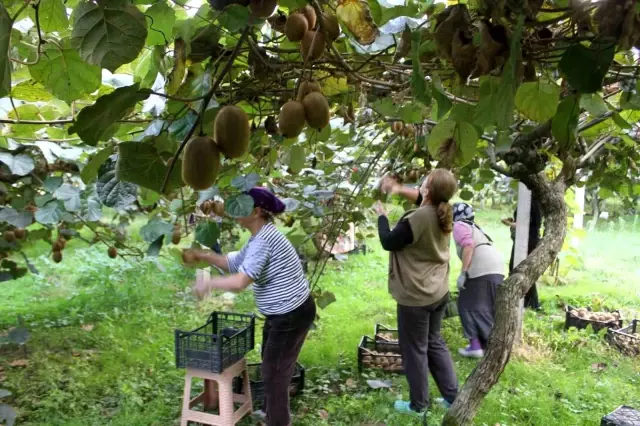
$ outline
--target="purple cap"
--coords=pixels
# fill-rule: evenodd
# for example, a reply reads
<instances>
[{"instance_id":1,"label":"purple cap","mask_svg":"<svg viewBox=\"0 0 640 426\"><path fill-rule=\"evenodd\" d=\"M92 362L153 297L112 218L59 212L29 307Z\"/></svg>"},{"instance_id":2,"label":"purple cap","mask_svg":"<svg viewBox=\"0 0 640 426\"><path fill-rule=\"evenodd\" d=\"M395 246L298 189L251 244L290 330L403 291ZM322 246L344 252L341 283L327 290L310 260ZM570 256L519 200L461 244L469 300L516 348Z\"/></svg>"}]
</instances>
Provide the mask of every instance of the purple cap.
<instances>
[{"instance_id":1,"label":"purple cap","mask_svg":"<svg viewBox=\"0 0 640 426\"><path fill-rule=\"evenodd\" d=\"M284 212L286 208L285 204L274 194L268 190L264 188L260 187L255 187L245 193L253 198L255 207L259 207L268 212L274 214L278 214Z\"/></svg>"}]
</instances>

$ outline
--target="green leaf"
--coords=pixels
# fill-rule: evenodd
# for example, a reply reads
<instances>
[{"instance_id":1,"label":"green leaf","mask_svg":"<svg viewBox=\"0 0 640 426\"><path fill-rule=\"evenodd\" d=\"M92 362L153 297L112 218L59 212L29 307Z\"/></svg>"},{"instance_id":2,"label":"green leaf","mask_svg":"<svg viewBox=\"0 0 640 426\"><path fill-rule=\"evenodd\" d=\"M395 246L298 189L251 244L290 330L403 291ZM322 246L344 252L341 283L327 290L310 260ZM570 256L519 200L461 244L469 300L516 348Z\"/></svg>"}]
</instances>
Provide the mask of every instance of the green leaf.
<instances>
[{"instance_id":1,"label":"green leaf","mask_svg":"<svg viewBox=\"0 0 640 426\"><path fill-rule=\"evenodd\" d=\"M150 257L157 257L159 254L162 248L165 238L165 236L161 236L153 242L150 245L147 250L146 255Z\"/></svg>"},{"instance_id":2,"label":"green leaf","mask_svg":"<svg viewBox=\"0 0 640 426\"><path fill-rule=\"evenodd\" d=\"M0 155L0 162L5 163L10 170L12 174L20 176L24 176L29 174L35 167L35 164L33 160L29 155L23 154L13 155L7 152L2 152Z\"/></svg>"},{"instance_id":3,"label":"green leaf","mask_svg":"<svg viewBox=\"0 0 640 426\"><path fill-rule=\"evenodd\" d=\"M430 98L420 60L420 45L422 37L422 32L418 30L412 32L411 36L412 40L412 61L413 71L411 79L411 87L415 98L422 102L425 106L429 106L432 103Z\"/></svg>"},{"instance_id":4,"label":"green leaf","mask_svg":"<svg viewBox=\"0 0 640 426\"><path fill-rule=\"evenodd\" d=\"M612 115L612 118L615 124L619 127L624 130L632 129L632 125L626 120L618 113L617 112Z\"/></svg>"},{"instance_id":5,"label":"green leaf","mask_svg":"<svg viewBox=\"0 0 640 426\"><path fill-rule=\"evenodd\" d=\"M24 228L32 224L33 218L33 213L26 211L18 211L10 207L4 207L0 212L0 222L5 222L17 228Z\"/></svg>"},{"instance_id":6,"label":"green leaf","mask_svg":"<svg viewBox=\"0 0 640 426\"><path fill-rule=\"evenodd\" d=\"M254 206L254 202L252 197L246 194L241 194L234 196L230 197L225 203L225 212L230 216L235 218L240 217L244 217L248 216L252 213Z\"/></svg>"},{"instance_id":7,"label":"green leaf","mask_svg":"<svg viewBox=\"0 0 640 426\"><path fill-rule=\"evenodd\" d=\"M52 43L48 43L43 46L43 50L40 60L28 68L32 77L58 98L69 103L78 99L99 89L101 84L101 71L99 67L91 65L83 61L75 50L65 41L59 45Z\"/></svg>"},{"instance_id":8,"label":"green leaf","mask_svg":"<svg viewBox=\"0 0 640 426\"><path fill-rule=\"evenodd\" d=\"M496 94L500 86L497 78L489 77L480 79L480 98L476 108L474 109L473 122L481 127L483 130L487 127L495 123L495 112Z\"/></svg>"},{"instance_id":9,"label":"green leaf","mask_svg":"<svg viewBox=\"0 0 640 426\"><path fill-rule=\"evenodd\" d=\"M316 302L317 306L321 309L324 309L334 302L336 302L336 298L334 294L332 292L326 291L321 293L317 298L316 296Z\"/></svg>"},{"instance_id":10,"label":"green leaf","mask_svg":"<svg viewBox=\"0 0 640 426\"><path fill-rule=\"evenodd\" d=\"M440 147L443 142L453 137L456 126L456 122L452 120L446 120L437 124L431 131L428 138L427 143L428 148L429 152L433 157L437 157L439 153Z\"/></svg>"},{"instance_id":11,"label":"green leaf","mask_svg":"<svg viewBox=\"0 0 640 426\"><path fill-rule=\"evenodd\" d=\"M139 83L141 87L151 87L157 78L158 73L158 69L156 65L157 61L154 59L155 49L146 49L143 53L132 65L134 77L134 82Z\"/></svg>"},{"instance_id":12,"label":"green leaf","mask_svg":"<svg viewBox=\"0 0 640 426\"><path fill-rule=\"evenodd\" d=\"M45 224L55 224L59 222L63 215L64 211L61 207L58 201L53 201L48 203L44 206L38 209L35 213L35 219L38 223Z\"/></svg>"},{"instance_id":13,"label":"green leaf","mask_svg":"<svg viewBox=\"0 0 640 426\"><path fill-rule=\"evenodd\" d=\"M558 87L552 84L537 82L524 82L518 89L515 96L515 105L519 112L529 119L540 123L545 122L550 119L555 115L557 109L560 92Z\"/></svg>"},{"instance_id":14,"label":"green leaf","mask_svg":"<svg viewBox=\"0 0 640 426\"><path fill-rule=\"evenodd\" d=\"M552 121L552 135L560 144L564 149L568 149L575 142L577 135L577 128L580 111L580 105L579 98L573 95L567 97L561 101L557 108L557 112Z\"/></svg>"},{"instance_id":15,"label":"green leaf","mask_svg":"<svg viewBox=\"0 0 640 426\"><path fill-rule=\"evenodd\" d=\"M237 4L232 4L225 8L224 12L217 18L221 26L231 32L236 32L246 27L249 21L249 11L247 7Z\"/></svg>"},{"instance_id":16,"label":"green leaf","mask_svg":"<svg viewBox=\"0 0 640 426\"><path fill-rule=\"evenodd\" d=\"M462 200L468 201L472 199L474 194L471 191L467 190L462 190L459 195Z\"/></svg>"},{"instance_id":17,"label":"green leaf","mask_svg":"<svg viewBox=\"0 0 640 426\"><path fill-rule=\"evenodd\" d=\"M158 1L145 11L146 18L149 19L148 33L146 41L146 45L165 45L170 43L173 38L173 28L176 18L174 9L169 6L166 1L162 0Z\"/></svg>"},{"instance_id":18,"label":"green leaf","mask_svg":"<svg viewBox=\"0 0 640 426\"><path fill-rule=\"evenodd\" d=\"M83 60L91 64L99 66L113 72L122 65L134 61L144 47L147 36L147 25L144 14L133 5L124 5L118 0L105 0L100 2L104 7L88 1L82 2L74 11L74 21L71 39L72 44L78 51Z\"/></svg>"},{"instance_id":19,"label":"green leaf","mask_svg":"<svg viewBox=\"0 0 640 426\"><path fill-rule=\"evenodd\" d=\"M89 184L97 175L100 167L112 154L114 150L114 146L112 145L103 149L93 156L87 164L82 170L80 174L82 180L85 184Z\"/></svg>"},{"instance_id":20,"label":"green leaf","mask_svg":"<svg viewBox=\"0 0 640 426\"><path fill-rule=\"evenodd\" d=\"M95 198L89 198L87 201L87 210L84 219L90 222L95 222L100 220L102 216L102 206L99 200Z\"/></svg>"},{"instance_id":21,"label":"green leaf","mask_svg":"<svg viewBox=\"0 0 640 426\"><path fill-rule=\"evenodd\" d=\"M516 70L519 54L520 56L521 35L524 22L524 15L520 14L518 18L518 22L511 41L510 48L510 55L504 70L501 83L495 95L495 108L496 124L499 129L505 129L509 127L513 120L513 112L515 108L516 80Z\"/></svg>"},{"instance_id":22,"label":"green leaf","mask_svg":"<svg viewBox=\"0 0 640 426\"><path fill-rule=\"evenodd\" d=\"M206 247L210 248L214 246L218 240L220 233L218 225L215 221L207 220L198 224L195 231L195 240L199 243Z\"/></svg>"},{"instance_id":23,"label":"green leaf","mask_svg":"<svg viewBox=\"0 0 640 426\"><path fill-rule=\"evenodd\" d=\"M478 134L473 124L466 122L458 122L448 119L437 124L432 130L429 136L427 143L430 154L434 157L443 160L447 160L456 165L460 166L464 166L471 162L476 152L476 143L478 138Z\"/></svg>"},{"instance_id":24,"label":"green leaf","mask_svg":"<svg viewBox=\"0 0 640 426\"><path fill-rule=\"evenodd\" d=\"M41 29L46 33L55 32L61 32L67 29L69 25L65 4L64 4L63 0L40 0L39 5L39 17Z\"/></svg>"},{"instance_id":25,"label":"green leaf","mask_svg":"<svg viewBox=\"0 0 640 426\"><path fill-rule=\"evenodd\" d=\"M60 177L54 176L50 176L44 181L43 186L45 190L46 191L50 193L54 192L62 185L63 181L64 180Z\"/></svg>"},{"instance_id":26,"label":"green leaf","mask_svg":"<svg viewBox=\"0 0 640 426\"><path fill-rule=\"evenodd\" d=\"M168 168L163 159L158 153L155 147L151 143L143 142L123 142L118 145L118 159L116 165L116 176L119 181L134 183L140 186L154 191L160 193ZM174 189L183 186L181 175L181 162L174 167L165 192L168 193Z\"/></svg>"},{"instance_id":27,"label":"green leaf","mask_svg":"<svg viewBox=\"0 0 640 426\"><path fill-rule=\"evenodd\" d=\"M580 103L581 108L585 109L590 115L594 117L598 117L603 115L607 113L609 109L604 101L600 95L595 93L593 94L586 94L581 96Z\"/></svg>"},{"instance_id":28,"label":"green leaf","mask_svg":"<svg viewBox=\"0 0 640 426\"><path fill-rule=\"evenodd\" d=\"M436 118L438 121L447 114L448 111L452 108L453 104L451 100L445 94L443 89L439 78L435 77L433 80L433 97L435 98L437 106L437 113Z\"/></svg>"},{"instance_id":29,"label":"green leaf","mask_svg":"<svg viewBox=\"0 0 640 426\"><path fill-rule=\"evenodd\" d=\"M122 182L117 179L115 170L111 170L100 176L96 186L96 191L101 203L107 207L113 208L119 211L123 210L131 206L136 201L137 185L126 182Z\"/></svg>"},{"instance_id":30,"label":"green leaf","mask_svg":"<svg viewBox=\"0 0 640 426\"><path fill-rule=\"evenodd\" d=\"M417 102L413 101L409 101L400 107L397 112L398 116L406 123L417 123L421 122L428 113L428 109L423 105Z\"/></svg>"},{"instance_id":31,"label":"green leaf","mask_svg":"<svg viewBox=\"0 0 640 426\"><path fill-rule=\"evenodd\" d=\"M376 101L372 104L372 108L377 112L382 115L386 117L397 117L398 107L389 97L385 97Z\"/></svg>"},{"instance_id":32,"label":"green leaf","mask_svg":"<svg viewBox=\"0 0 640 426\"><path fill-rule=\"evenodd\" d=\"M49 202L55 199L53 195L49 193L47 193L43 195L39 195L34 198L35 203L37 207L41 207L48 203Z\"/></svg>"},{"instance_id":33,"label":"green leaf","mask_svg":"<svg viewBox=\"0 0 640 426\"><path fill-rule=\"evenodd\" d=\"M304 5L308 4L306 0L280 0L279 5L281 7L285 7L290 11L292 11L300 8L306 6Z\"/></svg>"},{"instance_id":34,"label":"green leaf","mask_svg":"<svg viewBox=\"0 0 640 426\"><path fill-rule=\"evenodd\" d=\"M81 110L76 121L69 129L69 134L77 133L83 141L89 145L94 146L100 141L108 140L115 131L113 125L119 120L125 117L130 109L134 107L136 103L144 100L148 98L151 93L147 90L139 90L139 84L119 88L107 95L102 96L92 105Z\"/></svg>"},{"instance_id":35,"label":"green leaf","mask_svg":"<svg viewBox=\"0 0 640 426\"><path fill-rule=\"evenodd\" d=\"M303 146L295 145L291 147L289 154L289 167L292 174L298 174L304 167L305 164L306 154Z\"/></svg>"},{"instance_id":36,"label":"green leaf","mask_svg":"<svg viewBox=\"0 0 640 426\"><path fill-rule=\"evenodd\" d=\"M77 188L69 184L64 184L59 188L55 191L55 197L64 202L65 209L70 212L74 212L80 209L81 205L80 190Z\"/></svg>"},{"instance_id":37,"label":"green leaf","mask_svg":"<svg viewBox=\"0 0 640 426\"><path fill-rule=\"evenodd\" d=\"M208 200L211 200L220 193L216 186L214 186L204 191L199 191L198 196L198 200L196 204L199 206L200 205L204 202Z\"/></svg>"},{"instance_id":38,"label":"green leaf","mask_svg":"<svg viewBox=\"0 0 640 426\"><path fill-rule=\"evenodd\" d=\"M234 177L231 183L233 187L241 191L248 191L253 188L257 185L260 179L259 175L255 173L251 173L246 176L240 176Z\"/></svg>"},{"instance_id":39,"label":"green leaf","mask_svg":"<svg viewBox=\"0 0 640 426\"><path fill-rule=\"evenodd\" d=\"M602 89L603 80L613 61L615 54L615 49L616 43L602 42L593 42L589 48L577 43L567 49L562 56L558 66L560 71L566 78L571 87L582 93L595 93Z\"/></svg>"},{"instance_id":40,"label":"green leaf","mask_svg":"<svg viewBox=\"0 0 640 426\"><path fill-rule=\"evenodd\" d=\"M167 235L171 235L173 231L173 225L165 221L163 221L157 218L153 218L145 225L140 229L140 234L144 241L148 243L152 243L156 241L159 237Z\"/></svg>"},{"instance_id":41,"label":"green leaf","mask_svg":"<svg viewBox=\"0 0 640 426\"><path fill-rule=\"evenodd\" d=\"M46 90L41 84L34 80L29 80L20 83L17 85L13 86L11 94L14 99L16 99L33 102L41 102L54 100L54 96Z\"/></svg>"},{"instance_id":42,"label":"green leaf","mask_svg":"<svg viewBox=\"0 0 640 426\"><path fill-rule=\"evenodd\" d=\"M13 23L4 5L0 2L0 99L11 93L11 64L9 59L10 41L12 26Z\"/></svg>"}]
</instances>

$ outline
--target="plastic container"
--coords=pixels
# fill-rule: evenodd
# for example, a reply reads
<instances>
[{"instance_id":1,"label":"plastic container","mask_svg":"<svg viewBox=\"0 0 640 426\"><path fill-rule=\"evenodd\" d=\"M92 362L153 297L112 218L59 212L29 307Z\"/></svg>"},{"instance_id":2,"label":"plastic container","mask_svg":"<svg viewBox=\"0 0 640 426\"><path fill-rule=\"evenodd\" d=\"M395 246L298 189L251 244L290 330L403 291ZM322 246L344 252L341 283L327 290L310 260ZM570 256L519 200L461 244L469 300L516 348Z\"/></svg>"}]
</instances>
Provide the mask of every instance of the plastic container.
<instances>
[{"instance_id":1,"label":"plastic container","mask_svg":"<svg viewBox=\"0 0 640 426\"><path fill-rule=\"evenodd\" d=\"M175 330L175 344L176 364L177 368L194 368L219 373L243 358L250 351L254 349L255 341L254 335L255 325L255 315L250 315L222 312L213 312L203 326L191 331Z\"/></svg>"},{"instance_id":2,"label":"plastic container","mask_svg":"<svg viewBox=\"0 0 640 426\"><path fill-rule=\"evenodd\" d=\"M607 335L607 340L621 352L626 355L633 356L640 356L640 334L640 320L634 319L628 326L618 329L609 329Z\"/></svg>"},{"instance_id":3,"label":"plastic container","mask_svg":"<svg viewBox=\"0 0 640 426\"><path fill-rule=\"evenodd\" d=\"M261 408L263 405L265 393L264 384L261 374L261 363L254 363L247 366L249 373L251 392L254 408ZM296 367L289 389L289 394L292 398L302 393L305 385L305 368L300 364L296 362ZM235 377L233 383L233 392L239 394L243 393L243 380L239 377Z\"/></svg>"},{"instance_id":4,"label":"plastic container","mask_svg":"<svg viewBox=\"0 0 640 426\"><path fill-rule=\"evenodd\" d=\"M402 365L402 357L400 353L400 349L399 344L395 344L386 342L382 343L376 341L368 336L363 336L358 347L358 369L361 374L365 369L370 369L399 374L404 372Z\"/></svg>"},{"instance_id":5,"label":"plastic container","mask_svg":"<svg viewBox=\"0 0 640 426\"><path fill-rule=\"evenodd\" d=\"M389 327L381 324L376 324L375 327L375 334L374 334L376 345L378 351L387 352L393 352L398 345L399 339L398 330Z\"/></svg>"},{"instance_id":6,"label":"plastic container","mask_svg":"<svg viewBox=\"0 0 640 426\"><path fill-rule=\"evenodd\" d=\"M565 329L568 329L572 327L579 329L586 329L590 325L596 334L599 330L614 328L614 329L621 328L623 324L623 320L621 318L617 320L606 322L591 320L580 318L571 314L570 311L580 309L568 305L565 310L566 312ZM586 307L587 311L592 312L591 307ZM620 313L616 310L608 313Z\"/></svg>"},{"instance_id":7,"label":"plastic container","mask_svg":"<svg viewBox=\"0 0 640 426\"><path fill-rule=\"evenodd\" d=\"M609 414L603 417L600 424L602 426L640 426L640 411L628 406L619 406L616 410Z\"/></svg>"}]
</instances>

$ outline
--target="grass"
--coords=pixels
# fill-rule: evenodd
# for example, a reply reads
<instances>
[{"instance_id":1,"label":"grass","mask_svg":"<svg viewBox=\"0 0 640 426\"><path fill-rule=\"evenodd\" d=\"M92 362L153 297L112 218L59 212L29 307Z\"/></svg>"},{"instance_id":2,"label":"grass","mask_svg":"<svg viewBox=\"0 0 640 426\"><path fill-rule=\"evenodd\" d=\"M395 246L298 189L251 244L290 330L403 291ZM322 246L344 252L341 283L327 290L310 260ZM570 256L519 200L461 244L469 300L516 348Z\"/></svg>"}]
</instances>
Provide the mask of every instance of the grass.
<instances>
[{"instance_id":1,"label":"grass","mask_svg":"<svg viewBox=\"0 0 640 426\"><path fill-rule=\"evenodd\" d=\"M33 260L43 274L1 284L0 331L15 325L18 314L24 316L32 335L25 348L0 347L0 386L14 393L7 401L19 411L18 425L39 426L162 426L178 424L184 372L174 367L173 328L188 329L202 323L212 310L254 311L250 292L236 297L233 307L221 296L196 304L188 291L194 272L169 261L161 262L162 270L153 261L135 264L109 259L102 247L89 248L73 239L61 264L53 264L44 253ZM580 258L562 255L561 274L563 285L540 287L545 314L527 313L525 321L525 349L513 356L502 378L487 397L475 422L479 425L597 425L602 415L623 404L640 407L640 361L623 357L604 343L602 337L585 332L563 331L562 303L622 308L626 317L638 316L640 301L640 227L631 222L605 225L580 239ZM375 323L395 325L395 304L386 291L387 256L373 240L367 243L372 250L365 256L351 256L347 262L332 262L321 280L322 289L334 292L338 301L319 313L321 318L305 345L300 359L309 374L305 394L294 402L295 425L410 425L418 422L392 413L393 400L408 393L405 379L393 376L393 389L371 390L364 379L389 377L357 376L356 347L363 334L371 334ZM498 222L502 212L489 211L480 213L478 221L508 259L510 249L509 232ZM464 344L459 321L447 319L443 334L453 352ZM453 354L457 373L462 383L476 363ZM429 424L438 424L444 412L435 407L429 418ZM11 362L21 359L29 360L26 368L10 367ZM456 257L452 259L452 285L460 266ZM257 350L249 356L256 360Z\"/></svg>"}]
</instances>

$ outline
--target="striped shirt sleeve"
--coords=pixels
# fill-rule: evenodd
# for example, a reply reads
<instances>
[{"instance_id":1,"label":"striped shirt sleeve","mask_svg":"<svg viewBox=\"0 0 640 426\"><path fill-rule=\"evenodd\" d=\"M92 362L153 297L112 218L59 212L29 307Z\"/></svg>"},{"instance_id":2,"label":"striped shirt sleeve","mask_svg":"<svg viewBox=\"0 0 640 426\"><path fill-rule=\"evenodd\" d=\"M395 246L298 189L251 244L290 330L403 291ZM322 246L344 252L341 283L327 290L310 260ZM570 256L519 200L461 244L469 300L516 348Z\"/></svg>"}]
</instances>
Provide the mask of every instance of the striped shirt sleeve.
<instances>
[{"instance_id":1,"label":"striped shirt sleeve","mask_svg":"<svg viewBox=\"0 0 640 426\"><path fill-rule=\"evenodd\" d=\"M228 267L230 273L237 273L241 265L244 260L246 251L246 246L239 251L229 253L226 255L227 259Z\"/></svg>"},{"instance_id":2,"label":"striped shirt sleeve","mask_svg":"<svg viewBox=\"0 0 640 426\"><path fill-rule=\"evenodd\" d=\"M259 238L256 238L247 245L245 255L238 269L238 271L243 273L250 277L255 283L262 274L269 258L270 249L268 243Z\"/></svg>"}]
</instances>

